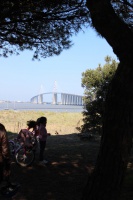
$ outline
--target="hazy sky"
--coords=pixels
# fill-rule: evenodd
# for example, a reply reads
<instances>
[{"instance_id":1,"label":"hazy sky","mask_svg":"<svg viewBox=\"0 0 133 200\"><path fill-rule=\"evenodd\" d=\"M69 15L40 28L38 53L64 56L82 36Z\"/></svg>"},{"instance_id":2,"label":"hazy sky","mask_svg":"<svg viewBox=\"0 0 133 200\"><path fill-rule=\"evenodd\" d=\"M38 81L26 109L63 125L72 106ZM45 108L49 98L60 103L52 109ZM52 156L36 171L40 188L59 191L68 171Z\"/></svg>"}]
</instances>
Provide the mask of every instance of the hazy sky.
<instances>
[{"instance_id":1,"label":"hazy sky","mask_svg":"<svg viewBox=\"0 0 133 200\"><path fill-rule=\"evenodd\" d=\"M80 95L83 95L84 90L81 86L82 71L83 73L88 69L95 69L100 64L104 65L104 58L108 55L115 59L117 59L112 50L112 49L105 40L99 37L92 29L88 29L84 33L80 32L77 36L73 36L72 40L74 44L69 50L64 50L59 56L55 56L44 59L41 59L41 61L32 61L33 52L25 51L18 56L11 56L7 58L0 58L0 69L1 73L0 82L0 100L21 101L29 101L34 96L40 93L53 92L55 84L56 92L61 92Z\"/></svg>"}]
</instances>

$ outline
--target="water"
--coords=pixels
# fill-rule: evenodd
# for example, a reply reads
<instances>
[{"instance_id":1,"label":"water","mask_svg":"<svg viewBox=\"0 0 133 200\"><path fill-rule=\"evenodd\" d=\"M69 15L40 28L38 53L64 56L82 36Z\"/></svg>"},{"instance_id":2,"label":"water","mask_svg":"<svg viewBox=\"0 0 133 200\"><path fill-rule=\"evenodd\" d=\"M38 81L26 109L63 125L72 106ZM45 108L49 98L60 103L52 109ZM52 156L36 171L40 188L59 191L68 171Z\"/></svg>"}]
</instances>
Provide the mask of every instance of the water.
<instances>
[{"instance_id":1,"label":"water","mask_svg":"<svg viewBox=\"0 0 133 200\"><path fill-rule=\"evenodd\" d=\"M75 105L61 105L45 104L38 104L27 102L0 102L0 110L17 110L21 111L20 110L24 111L29 110L39 111L43 111L60 112L82 112L83 110L83 106Z\"/></svg>"}]
</instances>

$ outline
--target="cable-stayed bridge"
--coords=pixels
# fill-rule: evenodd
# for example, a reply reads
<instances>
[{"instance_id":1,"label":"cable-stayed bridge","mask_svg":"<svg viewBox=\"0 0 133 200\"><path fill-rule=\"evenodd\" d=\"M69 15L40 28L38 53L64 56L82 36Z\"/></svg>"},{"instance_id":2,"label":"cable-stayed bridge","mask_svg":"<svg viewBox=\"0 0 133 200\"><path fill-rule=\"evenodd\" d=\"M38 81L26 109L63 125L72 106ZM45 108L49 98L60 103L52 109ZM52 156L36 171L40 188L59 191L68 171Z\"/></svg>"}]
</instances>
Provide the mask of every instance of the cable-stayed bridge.
<instances>
[{"instance_id":1,"label":"cable-stayed bridge","mask_svg":"<svg viewBox=\"0 0 133 200\"><path fill-rule=\"evenodd\" d=\"M48 92L46 93L42 93L33 97L32 97L30 101L33 103L42 104L48 103L58 105L58 104L65 105L80 105L80 106L84 104L83 101L83 96L79 95L66 93L52 92ZM49 100L48 98L49 95Z\"/></svg>"}]
</instances>

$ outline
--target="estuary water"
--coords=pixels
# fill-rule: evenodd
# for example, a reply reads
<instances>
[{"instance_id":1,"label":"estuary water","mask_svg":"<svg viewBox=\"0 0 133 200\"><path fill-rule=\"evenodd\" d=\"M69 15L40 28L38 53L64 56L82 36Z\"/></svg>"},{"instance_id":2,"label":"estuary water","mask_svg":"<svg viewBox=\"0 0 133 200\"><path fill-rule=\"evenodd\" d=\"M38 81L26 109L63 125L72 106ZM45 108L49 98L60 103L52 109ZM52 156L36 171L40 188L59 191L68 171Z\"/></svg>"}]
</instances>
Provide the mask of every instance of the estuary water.
<instances>
[{"instance_id":1,"label":"estuary water","mask_svg":"<svg viewBox=\"0 0 133 200\"><path fill-rule=\"evenodd\" d=\"M0 102L0 110L16 110L20 111L21 110L26 111L26 110L43 111L60 112L80 112L80 114L83 110L83 106L77 105L61 105L45 104L37 104L29 102Z\"/></svg>"}]
</instances>

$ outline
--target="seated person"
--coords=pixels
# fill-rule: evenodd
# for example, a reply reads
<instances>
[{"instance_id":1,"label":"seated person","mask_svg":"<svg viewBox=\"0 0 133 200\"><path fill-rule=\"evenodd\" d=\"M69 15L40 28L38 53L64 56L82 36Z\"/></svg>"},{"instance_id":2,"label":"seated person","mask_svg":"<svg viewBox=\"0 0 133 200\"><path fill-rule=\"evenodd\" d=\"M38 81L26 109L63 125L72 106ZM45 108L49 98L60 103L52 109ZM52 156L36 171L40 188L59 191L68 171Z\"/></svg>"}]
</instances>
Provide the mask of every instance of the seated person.
<instances>
[{"instance_id":1,"label":"seated person","mask_svg":"<svg viewBox=\"0 0 133 200\"><path fill-rule=\"evenodd\" d=\"M33 120L29 120L31 121L27 121L27 128L23 129L22 128L18 134L18 137L17 138L21 144L23 144L29 147L32 147L34 144L36 139L36 135L37 129L36 131L37 127L36 129L37 126L35 121Z\"/></svg>"}]
</instances>

